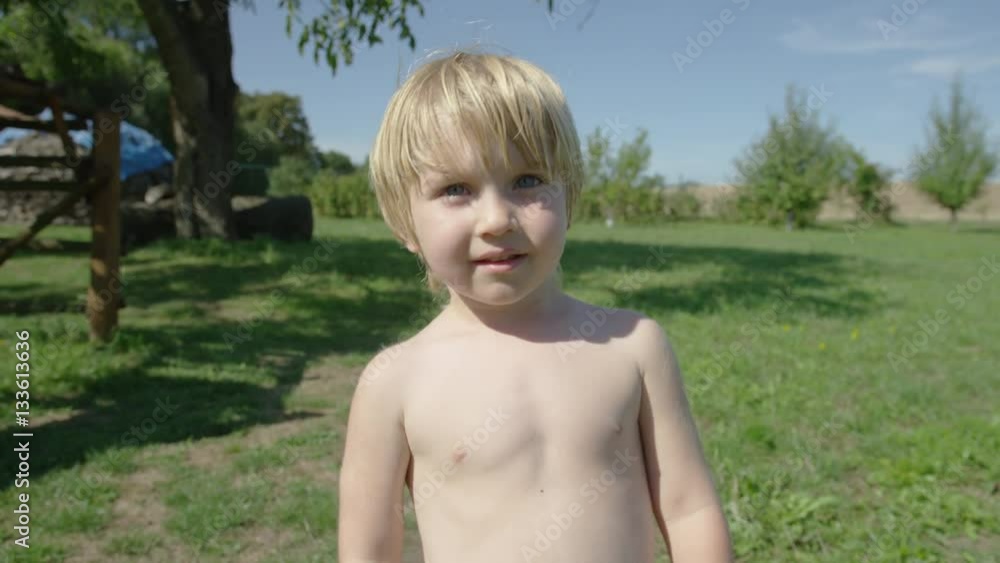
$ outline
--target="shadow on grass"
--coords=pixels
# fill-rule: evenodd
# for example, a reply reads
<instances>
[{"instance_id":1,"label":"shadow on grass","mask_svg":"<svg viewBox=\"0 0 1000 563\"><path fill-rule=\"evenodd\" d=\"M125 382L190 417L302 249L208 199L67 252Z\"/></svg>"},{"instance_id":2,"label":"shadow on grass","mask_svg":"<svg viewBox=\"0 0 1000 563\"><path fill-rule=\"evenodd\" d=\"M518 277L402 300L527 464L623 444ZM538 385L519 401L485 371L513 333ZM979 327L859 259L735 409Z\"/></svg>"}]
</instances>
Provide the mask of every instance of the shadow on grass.
<instances>
[{"instance_id":1,"label":"shadow on grass","mask_svg":"<svg viewBox=\"0 0 1000 563\"><path fill-rule=\"evenodd\" d=\"M652 315L682 312L698 314L712 313L732 307L757 308L773 305L781 295L790 300L796 313L812 313L824 316L860 316L868 314L877 304L874 295L860 288L859 281L874 274L878 265L871 262L827 253L804 253L767 251L738 247L701 247L670 245L650 246L616 242L588 242L568 244L564 253L563 268L567 286L573 286L579 278L596 270L606 270L606 275L599 277L604 289L616 296L613 306L634 309ZM588 284L596 284L593 276L588 276ZM677 276L689 281L677 282Z\"/></svg>"},{"instance_id":2,"label":"shadow on grass","mask_svg":"<svg viewBox=\"0 0 1000 563\"><path fill-rule=\"evenodd\" d=\"M6 315L21 316L49 313L60 313L71 312L84 313L86 308L85 293L77 295L67 291L53 290L49 287L42 284L32 282L22 283L3 284L3 294L0 298L0 314Z\"/></svg>"},{"instance_id":3,"label":"shadow on grass","mask_svg":"<svg viewBox=\"0 0 1000 563\"><path fill-rule=\"evenodd\" d=\"M228 434L243 428L324 414L320 411L286 412L283 400L301 383L307 362L332 353L372 355L382 347L419 328L433 315L434 303L421 284L419 269L412 256L391 240L347 238L332 242L274 244L258 241L232 244L198 241L167 241L145 251L158 254L161 262L147 259L127 272L126 294L131 308L168 316L157 322L120 327L118 346L140 350L138 362L89 379L74 396L31 398L34 407L75 409L77 414L32 429L40 446L32 450L31 476L36 478L54 470L72 467L109 448L184 441ZM856 287L859 279L870 274L872 265L830 254L808 254L721 247L650 246L630 243L574 241L567 245L563 263L568 290L582 277L596 270L607 271L595 281L616 296L616 305L656 315L671 312L709 313L729 306L764 307L773 304L777 290L790 286L793 308L825 315L861 315L876 305L871 295ZM217 301L252 295L255 301L238 315L216 315ZM349 281L350 297L333 290L331 276ZM17 446L10 427L0 439L0 447L10 451ZM379 279L400 288L389 292L374 288ZM638 283L644 271L649 281L628 286L629 275ZM691 281L682 284L670 279L679 275ZM304 266L310 273L295 273Z\"/></svg>"},{"instance_id":4,"label":"shadow on grass","mask_svg":"<svg viewBox=\"0 0 1000 563\"><path fill-rule=\"evenodd\" d=\"M90 252L92 245L90 241L67 240L56 238L36 236L14 254L12 260L20 256L35 254L49 256L75 256L86 255ZM6 237L0 237L0 246L4 245L14 239Z\"/></svg>"},{"instance_id":5,"label":"shadow on grass","mask_svg":"<svg viewBox=\"0 0 1000 563\"><path fill-rule=\"evenodd\" d=\"M964 233L1000 235L1000 223L996 223L998 224L975 226L960 227L955 233L960 234Z\"/></svg>"}]
</instances>

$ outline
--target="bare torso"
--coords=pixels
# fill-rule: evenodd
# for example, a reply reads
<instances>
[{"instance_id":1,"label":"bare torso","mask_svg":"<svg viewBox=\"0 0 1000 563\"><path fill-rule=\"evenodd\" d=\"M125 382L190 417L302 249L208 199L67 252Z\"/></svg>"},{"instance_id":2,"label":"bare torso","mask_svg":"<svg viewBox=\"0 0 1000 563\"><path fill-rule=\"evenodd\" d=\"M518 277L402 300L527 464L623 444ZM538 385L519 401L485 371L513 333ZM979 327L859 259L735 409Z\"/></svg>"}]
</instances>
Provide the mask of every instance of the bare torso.
<instances>
[{"instance_id":1,"label":"bare torso","mask_svg":"<svg viewBox=\"0 0 1000 563\"><path fill-rule=\"evenodd\" d=\"M631 312L618 311L584 340L572 342L532 341L497 333L455 331L441 323L433 324L411 342L403 425L412 456L406 480L412 492L426 563L495 562L651 563L654 559L656 530L644 467L638 420L642 390L639 370L622 342ZM575 316L578 329L588 317Z\"/></svg>"}]
</instances>

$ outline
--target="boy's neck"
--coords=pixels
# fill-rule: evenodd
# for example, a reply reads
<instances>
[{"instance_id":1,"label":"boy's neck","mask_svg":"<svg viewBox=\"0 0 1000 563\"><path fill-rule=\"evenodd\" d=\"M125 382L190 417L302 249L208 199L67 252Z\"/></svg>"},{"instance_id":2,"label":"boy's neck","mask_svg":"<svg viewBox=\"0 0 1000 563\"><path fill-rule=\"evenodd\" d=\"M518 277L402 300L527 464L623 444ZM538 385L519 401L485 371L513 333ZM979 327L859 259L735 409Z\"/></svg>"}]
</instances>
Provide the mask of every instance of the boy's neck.
<instances>
[{"instance_id":1,"label":"boy's neck","mask_svg":"<svg viewBox=\"0 0 1000 563\"><path fill-rule=\"evenodd\" d=\"M531 339L542 337L560 329L575 300L564 292L555 276L551 276L544 284L518 302L500 306L487 305L464 297L449 289L451 295L450 300L444 312L458 323L467 323L493 331Z\"/></svg>"}]
</instances>

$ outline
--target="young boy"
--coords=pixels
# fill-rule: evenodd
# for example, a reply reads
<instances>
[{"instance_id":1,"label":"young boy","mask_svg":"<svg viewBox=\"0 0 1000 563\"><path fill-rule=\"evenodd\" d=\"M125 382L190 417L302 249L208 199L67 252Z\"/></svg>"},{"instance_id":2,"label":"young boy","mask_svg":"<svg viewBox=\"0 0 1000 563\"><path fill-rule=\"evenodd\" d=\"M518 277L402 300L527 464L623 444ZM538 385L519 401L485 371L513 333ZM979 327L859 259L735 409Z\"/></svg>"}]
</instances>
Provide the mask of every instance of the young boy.
<instances>
[{"instance_id":1,"label":"young boy","mask_svg":"<svg viewBox=\"0 0 1000 563\"><path fill-rule=\"evenodd\" d=\"M634 311L599 308L568 296L560 288L559 267L574 204L583 183L579 139L562 91L549 75L532 64L511 57L460 52L420 66L392 97L371 153L370 174L383 216L399 241L420 258L433 291L447 291L449 301L437 317L412 338L381 351L365 368L352 401L340 478L339 559L343 563L401 562L405 483L412 495L426 563L510 563L514 562L653 563L657 525L676 563L728 562L732 557L726 521L687 404L676 359L660 324Z\"/></svg>"}]
</instances>

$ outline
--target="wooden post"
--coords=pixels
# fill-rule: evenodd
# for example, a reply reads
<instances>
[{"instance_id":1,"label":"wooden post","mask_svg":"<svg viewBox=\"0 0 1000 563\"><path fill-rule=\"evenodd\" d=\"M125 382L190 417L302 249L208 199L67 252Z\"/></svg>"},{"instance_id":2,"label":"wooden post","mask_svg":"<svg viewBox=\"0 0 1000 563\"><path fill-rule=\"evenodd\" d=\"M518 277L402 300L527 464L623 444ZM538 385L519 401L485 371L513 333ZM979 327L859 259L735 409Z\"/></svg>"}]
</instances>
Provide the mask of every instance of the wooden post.
<instances>
[{"instance_id":1,"label":"wooden post","mask_svg":"<svg viewBox=\"0 0 1000 563\"><path fill-rule=\"evenodd\" d=\"M94 191L92 211L91 285L87 297L87 311L90 327L90 341L95 342L108 342L118 323L118 313L121 297L122 285L119 267L120 242L120 122L117 115L106 110L95 112L93 123L93 145L94 173L101 185Z\"/></svg>"}]
</instances>

